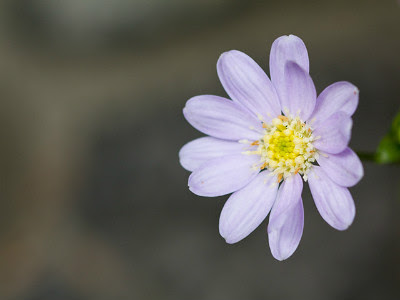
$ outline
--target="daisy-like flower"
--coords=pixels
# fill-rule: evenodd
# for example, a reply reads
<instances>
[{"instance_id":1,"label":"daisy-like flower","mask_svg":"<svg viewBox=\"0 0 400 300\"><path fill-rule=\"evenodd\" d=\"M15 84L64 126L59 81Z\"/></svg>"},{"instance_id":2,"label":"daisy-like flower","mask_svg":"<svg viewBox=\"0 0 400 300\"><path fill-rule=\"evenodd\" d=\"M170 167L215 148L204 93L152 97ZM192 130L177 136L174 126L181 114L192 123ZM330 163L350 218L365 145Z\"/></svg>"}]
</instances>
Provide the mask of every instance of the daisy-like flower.
<instances>
[{"instance_id":1,"label":"daisy-like flower","mask_svg":"<svg viewBox=\"0 0 400 300\"><path fill-rule=\"evenodd\" d=\"M212 197L233 193L223 207L219 222L219 231L227 243L236 243L247 236L260 225L270 212L268 231L269 245L273 256L280 261L291 256L298 246L303 232L304 216L302 197L303 181L308 182L316 206L323 219L336 230L345 230L352 224L355 214L355 205L348 188L359 182L363 175L363 167L358 157L348 146L351 135L352 121L351 117L358 104L359 90L349 82L337 82L329 86L317 97L314 84L309 74L309 60L307 50L302 40L295 35L281 36L273 42L270 55L270 79L257 63L244 53L234 50L221 54L217 64L218 76L225 90L232 100L212 95L197 96L188 100L183 111L185 118L193 127L209 136L193 140L181 148L179 155L182 166L192 172L188 183L190 191L201 196Z\"/></svg>"}]
</instances>

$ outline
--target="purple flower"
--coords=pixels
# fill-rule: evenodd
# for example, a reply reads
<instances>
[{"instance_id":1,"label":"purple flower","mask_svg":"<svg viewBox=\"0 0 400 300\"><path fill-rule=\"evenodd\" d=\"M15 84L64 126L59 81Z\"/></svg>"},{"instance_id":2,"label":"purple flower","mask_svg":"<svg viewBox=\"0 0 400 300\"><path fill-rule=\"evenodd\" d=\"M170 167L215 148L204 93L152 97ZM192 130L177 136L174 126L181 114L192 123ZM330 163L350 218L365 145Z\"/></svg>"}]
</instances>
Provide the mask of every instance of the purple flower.
<instances>
[{"instance_id":1,"label":"purple flower","mask_svg":"<svg viewBox=\"0 0 400 300\"><path fill-rule=\"evenodd\" d=\"M304 181L308 181L315 204L322 218L335 229L344 230L350 226L355 216L355 205L348 188L359 182L363 175L363 167L358 157L348 146L351 134L352 116L358 104L358 89L349 82L337 82L329 86L317 97L314 84L309 74L309 60L307 50L302 40L296 36L290 35L277 38L272 45L270 56L270 80L257 63L244 53L234 50L222 54L217 63L218 76L225 90L232 100L212 95L197 96L188 100L183 111L185 117L192 126L209 136L193 140L181 148L179 155L182 166L193 173L189 177L189 189L197 195L211 197L232 193L222 210L219 223L220 234L229 243L236 243L250 234L270 214L268 228L269 245L273 256L279 260L288 259L296 249L303 233L304 215L301 195Z\"/></svg>"}]
</instances>

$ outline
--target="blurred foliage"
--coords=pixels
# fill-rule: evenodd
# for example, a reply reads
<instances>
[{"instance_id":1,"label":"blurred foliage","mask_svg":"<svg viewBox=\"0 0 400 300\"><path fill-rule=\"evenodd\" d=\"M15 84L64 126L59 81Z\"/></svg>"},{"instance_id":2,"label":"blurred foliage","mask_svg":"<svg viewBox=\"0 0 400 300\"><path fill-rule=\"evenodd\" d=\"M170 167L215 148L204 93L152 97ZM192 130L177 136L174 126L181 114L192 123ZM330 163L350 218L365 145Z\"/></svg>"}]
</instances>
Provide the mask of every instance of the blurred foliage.
<instances>
[{"instance_id":1,"label":"blurred foliage","mask_svg":"<svg viewBox=\"0 0 400 300\"><path fill-rule=\"evenodd\" d=\"M393 121L390 129L386 135L382 139L377 149L376 154L376 158L375 158L378 163L400 163L400 111L399 111Z\"/></svg>"}]
</instances>

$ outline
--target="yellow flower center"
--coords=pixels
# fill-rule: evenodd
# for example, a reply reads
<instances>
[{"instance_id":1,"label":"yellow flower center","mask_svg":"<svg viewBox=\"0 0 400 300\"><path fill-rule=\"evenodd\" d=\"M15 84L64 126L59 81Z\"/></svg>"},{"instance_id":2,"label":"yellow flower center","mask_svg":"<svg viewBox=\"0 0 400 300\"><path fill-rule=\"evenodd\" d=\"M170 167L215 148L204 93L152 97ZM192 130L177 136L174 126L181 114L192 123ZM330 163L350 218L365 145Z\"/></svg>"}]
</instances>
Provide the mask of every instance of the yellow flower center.
<instances>
[{"instance_id":1,"label":"yellow flower center","mask_svg":"<svg viewBox=\"0 0 400 300\"><path fill-rule=\"evenodd\" d=\"M293 118L284 116L279 116L273 120L271 125L263 123L265 134L262 139L251 144L258 145L257 150L249 153L261 155L261 170L266 168L274 174L278 176L278 182L290 176L298 173L303 176L304 180L307 181L307 175L316 159L319 155L313 145L314 138L310 126L306 124L298 117Z\"/></svg>"}]
</instances>

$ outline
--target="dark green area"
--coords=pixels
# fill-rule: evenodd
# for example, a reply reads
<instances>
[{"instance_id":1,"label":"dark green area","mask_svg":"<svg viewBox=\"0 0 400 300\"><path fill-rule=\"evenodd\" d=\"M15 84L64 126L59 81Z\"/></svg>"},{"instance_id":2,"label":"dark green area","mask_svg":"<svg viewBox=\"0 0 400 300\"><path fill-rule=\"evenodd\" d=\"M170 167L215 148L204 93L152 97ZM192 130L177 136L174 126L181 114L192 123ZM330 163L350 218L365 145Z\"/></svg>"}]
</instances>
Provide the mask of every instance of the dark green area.
<instances>
[{"instance_id":1,"label":"dark green area","mask_svg":"<svg viewBox=\"0 0 400 300\"><path fill-rule=\"evenodd\" d=\"M400 112L398 112L391 125L391 127L387 134L383 137L377 149L375 157L375 161L379 163L400 163Z\"/></svg>"}]
</instances>

